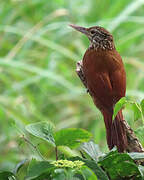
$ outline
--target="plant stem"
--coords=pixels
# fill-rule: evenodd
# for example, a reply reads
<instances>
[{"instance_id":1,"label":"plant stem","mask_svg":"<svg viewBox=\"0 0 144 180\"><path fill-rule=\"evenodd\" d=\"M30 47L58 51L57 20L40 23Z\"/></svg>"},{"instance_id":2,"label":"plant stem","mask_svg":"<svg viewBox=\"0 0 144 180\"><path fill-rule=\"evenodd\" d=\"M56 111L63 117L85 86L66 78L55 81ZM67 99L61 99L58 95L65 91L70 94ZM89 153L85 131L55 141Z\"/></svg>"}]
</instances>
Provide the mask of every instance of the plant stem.
<instances>
[{"instance_id":1,"label":"plant stem","mask_svg":"<svg viewBox=\"0 0 144 180\"><path fill-rule=\"evenodd\" d=\"M56 162L58 159L58 150L56 145L55 149L56 157Z\"/></svg>"}]
</instances>

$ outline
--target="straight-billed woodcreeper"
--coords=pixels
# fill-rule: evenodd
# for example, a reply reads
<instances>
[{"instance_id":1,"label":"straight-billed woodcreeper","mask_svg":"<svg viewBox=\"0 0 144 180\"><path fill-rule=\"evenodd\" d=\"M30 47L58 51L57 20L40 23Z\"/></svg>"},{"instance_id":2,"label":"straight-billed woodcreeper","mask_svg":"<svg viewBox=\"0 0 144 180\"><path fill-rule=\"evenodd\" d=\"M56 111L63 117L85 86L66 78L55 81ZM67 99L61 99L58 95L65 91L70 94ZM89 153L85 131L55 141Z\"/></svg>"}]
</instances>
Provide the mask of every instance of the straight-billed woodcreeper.
<instances>
[{"instance_id":1,"label":"straight-billed woodcreeper","mask_svg":"<svg viewBox=\"0 0 144 180\"><path fill-rule=\"evenodd\" d=\"M119 111L114 120L112 120L113 113L115 104L123 97L125 96L126 86L126 75L124 67L121 56L116 50L114 43L113 36L105 29L101 27L97 26L92 27L88 28L82 27L75 25L70 25L71 27L87 36L90 42L90 46L86 51L83 57L82 64L83 74L83 78L86 84L89 93L92 97L94 102L97 107L101 112L104 118L104 122L105 122L107 142L109 149L112 149L115 145L120 153L126 150L127 144L127 138L125 130L122 123L123 119L122 110Z\"/></svg>"}]
</instances>

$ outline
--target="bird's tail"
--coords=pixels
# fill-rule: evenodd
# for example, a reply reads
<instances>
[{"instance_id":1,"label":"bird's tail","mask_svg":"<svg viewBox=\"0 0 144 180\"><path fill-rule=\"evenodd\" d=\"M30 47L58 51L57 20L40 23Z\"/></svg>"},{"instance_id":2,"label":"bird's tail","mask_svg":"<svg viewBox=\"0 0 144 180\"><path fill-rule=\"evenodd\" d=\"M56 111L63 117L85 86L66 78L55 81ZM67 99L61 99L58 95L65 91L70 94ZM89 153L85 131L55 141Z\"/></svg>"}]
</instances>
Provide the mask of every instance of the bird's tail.
<instances>
[{"instance_id":1,"label":"bird's tail","mask_svg":"<svg viewBox=\"0 0 144 180\"><path fill-rule=\"evenodd\" d=\"M126 149L127 145L127 138L126 133L124 128L123 119L122 110L120 110L116 116L114 120L112 120L112 114L105 112L103 112L106 129L107 141L107 142L109 149L111 149L115 146L116 146L119 152L123 152Z\"/></svg>"}]
</instances>

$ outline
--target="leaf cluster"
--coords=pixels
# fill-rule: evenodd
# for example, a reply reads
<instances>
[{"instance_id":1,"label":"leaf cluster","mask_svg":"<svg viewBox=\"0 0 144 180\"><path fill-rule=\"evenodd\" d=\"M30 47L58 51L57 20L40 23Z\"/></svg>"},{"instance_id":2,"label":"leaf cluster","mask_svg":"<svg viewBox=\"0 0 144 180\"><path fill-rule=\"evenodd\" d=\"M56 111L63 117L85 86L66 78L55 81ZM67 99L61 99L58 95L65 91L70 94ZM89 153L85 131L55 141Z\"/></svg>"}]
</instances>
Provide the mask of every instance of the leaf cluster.
<instances>
[{"instance_id":1,"label":"leaf cluster","mask_svg":"<svg viewBox=\"0 0 144 180\"><path fill-rule=\"evenodd\" d=\"M34 123L26 126L26 130L35 136L44 140L49 143L49 145L60 151L59 157L56 150L56 156L59 160L54 161L46 160L38 160L34 158L31 160L26 160L19 163L16 167L13 172L6 171L0 172L0 179L21 180L23 175L23 179L28 180L61 180L65 179L70 180L76 179L77 180L114 180L125 179L144 180L144 166L134 163L138 160L144 161L144 153L118 153L115 148L106 154L102 153L99 148L94 142L90 141L91 137L91 133L83 129L75 128L71 128L55 131L54 125L50 122L44 122ZM64 146L70 148L79 148L81 155L69 157L61 152L61 149L58 148Z\"/></svg>"}]
</instances>

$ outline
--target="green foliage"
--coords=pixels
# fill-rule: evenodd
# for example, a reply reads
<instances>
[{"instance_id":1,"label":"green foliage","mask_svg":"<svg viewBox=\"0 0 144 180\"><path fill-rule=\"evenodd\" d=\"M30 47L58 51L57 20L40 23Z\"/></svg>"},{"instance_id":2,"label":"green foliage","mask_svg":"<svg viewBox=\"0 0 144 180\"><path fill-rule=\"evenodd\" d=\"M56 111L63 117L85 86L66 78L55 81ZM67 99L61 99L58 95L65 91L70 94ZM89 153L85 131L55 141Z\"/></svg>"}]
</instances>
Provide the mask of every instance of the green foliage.
<instances>
[{"instance_id":1,"label":"green foliage","mask_svg":"<svg viewBox=\"0 0 144 180\"><path fill-rule=\"evenodd\" d=\"M98 179L104 180L108 180L108 176L106 174L102 169L99 165L98 167L98 165L95 161L87 160L83 159L83 161L81 158L81 161L85 162L85 163L87 166L88 167L94 172Z\"/></svg>"},{"instance_id":2,"label":"green foliage","mask_svg":"<svg viewBox=\"0 0 144 180\"><path fill-rule=\"evenodd\" d=\"M135 131L136 135L143 141L144 131L144 124L142 127L138 127Z\"/></svg>"},{"instance_id":3,"label":"green foliage","mask_svg":"<svg viewBox=\"0 0 144 180\"><path fill-rule=\"evenodd\" d=\"M131 101L126 99L126 97L124 97L120 99L116 104L114 108L113 119L114 120L118 112L122 109L127 105L130 105L132 110L133 110L134 114L134 119L135 121L141 118L144 124L144 116L143 112L144 112L143 110L144 106L144 100L143 100L139 103Z\"/></svg>"},{"instance_id":4,"label":"green foliage","mask_svg":"<svg viewBox=\"0 0 144 180\"><path fill-rule=\"evenodd\" d=\"M98 145L96 144L92 141L91 141L87 143L83 143L81 146L81 149L86 153L94 160L97 162L100 156L104 155L103 154L100 150Z\"/></svg>"},{"instance_id":5,"label":"green foliage","mask_svg":"<svg viewBox=\"0 0 144 180\"><path fill-rule=\"evenodd\" d=\"M124 106L127 102L126 98L124 97L120 99L116 104L114 108L113 119L114 120L117 114Z\"/></svg>"},{"instance_id":6,"label":"green foliage","mask_svg":"<svg viewBox=\"0 0 144 180\"><path fill-rule=\"evenodd\" d=\"M46 161L39 161L41 162L34 160L36 159L32 159L30 163L29 164L27 172L26 179L29 180L38 178L42 175L46 173L47 175L48 178L51 170L52 171L54 169L54 165L53 165Z\"/></svg>"},{"instance_id":7,"label":"green foliage","mask_svg":"<svg viewBox=\"0 0 144 180\"><path fill-rule=\"evenodd\" d=\"M92 136L91 133L90 133L87 131L83 129L69 128L67 129L63 129L59 131L56 132L54 138L55 136L55 142L57 146L67 146L71 148L75 148L81 144L81 143L89 141L89 140Z\"/></svg>"},{"instance_id":8,"label":"green foliage","mask_svg":"<svg viewBox=\"0 0 144 180\"><path fill-rule=\"evenodd\" d=\"M143 115L144 113L144 99L143 99L140 104L142 109Z\"/></svg>"},{"instance_id":9,"label":"green foliage","mask_svg":"<svg viewBox=\"0 0 144 180\"><path fill-rule=\"evenodd\" d=\"M141 109L141 113L143 121L144 124L144 99L143 99L140 104Z\"/></svg>"},{"instance_id":10,"label":"green foliage","mask_svg":"<svg viewBox=\"0 0 144 180\"><path fill-rule=\"evenodd\" d=\"M141 175L137 166L134 162L133 160L128 154L124 153L120 154L115 151L115 152L108 154L104 157L101 159L100 163L104 168L106 172L110 175L111 179L117 180L118 179L127 177L131 177L135 176L135 179L139 178Z\"/></svg>"},{"instance_id":11,"label":"green foliage","mask_svg":"<svg viewBox=\"0 0 144 180\"><path fill-rule=\"evenodd\" d=\"M50 143L51 145L55 146L55 141L53 137L53 133L54 125L52 123L48 122L44 121L46 122L41 122L30 124L26 126L26 130L35 136L43 139Z\"/></svg>"},{"instance_id":12,"label":"green foliage","mask_svg":"<svg viewBox=\"0 0 144 180\"><path fill-rule=\"evenodd\" d=\"M80 144L84 142L89 141L92 136L89 132L83 129L77 128L78 129L74 128L63 129L56 132L54 132L54 125L53 125L49 122L41 122L37 123L34 123L26 126L26 130L35 136L43 139L50 143L51 145L56 146L67 146L71 148L75 148L80 145Z\"/></svg>"},{"instance_id":13,"label":"green foliage","mask_svg":"<svg viewBox=\"0 0 144 180\"><path fill-rule=\"evenodd\" d=\"M64 157L60 160L55 161L51 162L45 161L38 161L35 159L31 160L27 169L27 173L26 180L37 179L42 180L43 178L47 178L51 179L55 178L57 179L66 178L70 179L76 176L78 180L79 179L84 179L85 175L80 169L86 166L95 174L95 179L97 178L100 180L110 180L108 179L114 180L133 177L138 180L144 178L143 170L143 166L139 166L135 164L134 160L144 160L144 153L119 153L114 149L108 153L104 155L99 149L98 145L94 144L92 141L85 143L91 138L91 134L86 131L87 130L71 128L59 130L60 131L54 132L54 128L50 128L51 122L42 122L38 123L31 124L26 126L26 129L35 136L40 137L47 141L47 136L51 135L51 137L54 141L56 146L68 146L69 148L73 148L79 146L82 142L86 142L81 145L81 149L92 159L86 159L79 157L74 157L67 159L63 159ZM62 170L57 174L58 168ZM56 154L57 157L57 151Z\"/></svg>"},{"instance_id":14,"label":"green foliage","mask_svg":"<svg viewBox=\"0 0 144 180\"><path fill-rule=\"evenodd\" d=\"M0 172L0 179L3 180L1 179L5 180L9 180L11 177L11 180L16 180L14 174L12 172L4 171L5 172Z\"/></svg>"},{"instance_id":15,"label":"green foliage","mask_svg":"<svg viewBox=\"0 0 144 180\"><path fill-rule=\"evenodd\" d=\"M35 159L32 159L27 166L25 170L25 174L24 179L27 180L42 180L46 179L53 180L61 180L64 178L69 180L73 180L75 178L78 180L108 180L129 179L133 178L136 180L142 180L144 177L144 166L140 165L138 165L134 162L137 160L144 160L144 153L119 153L114 149L104 155L102 152L100 156L100 149L99 151L99 155L95 155L93 159L85 158L78 156L73 157L69 158L65 157L65 159L60 159L56 161L39 161ZM87 152L88 152L89 157L93 157L93 154L92 147L94 147L98 149L97 145L95 144L92 141L84 144L81 148ZM11 177L15 180L18 176L18 172L26 162L22 162L20 166L14 174L10 172L2 172L0 173L0 177L5 178Z\"/></svg>"},{"instance_id":16,"label":"green foliage","mask_svg":"<svg viewBox=\"0 0 144 180\"><path fill-rule=\"evenodd\" d=\"M134 178L137 180L144 178L144 169L142 165L138 165L133 161L140 160L144 160L144 153L119 153L114 149L106 154L102 153L97 145L91 141L87 142L91 139L92 135L87 131L83 129L77 128L69 128L63 129L56 131L54 126L51 122L45 121L33 123L26 126L26 130L33 135L44 140L54 147L55 147L56 158L63 158L55 161L40 161L33 159L27 164L27 160L19 162L14 170L14 175L12 172L4 171L0 173L0 177L5 178L10 178L15 180L17 178L22 177L20 174L21 168L23 172L23 178L27 180L43 180L46 178L53 180L57 180L66 179L73 180L74 177L78 180L84 180L86 179L91 180L91 178L97 180L110 180L127 179ZM61 146L65 146L69 148L75 148L81 145L83 156L87 155L85 156L88 158L83 158L78 156L69 158L63 154L60 156L58 156L58 151L57 147ZM133 108L135 114L139 112L142 117L143 115L143 99L140 104L129 101L123 98L115 105L114 117L124 105L129 104L138 108ZM29 140L30 145L34 146Z\"/></svg>"},{"instance_id":17,"label":"green foliage","mask_svg":"<svg viewBox=\"0 0 144 180\"><path fill-rule=\"evenodd\" d=\"M139 104L137 103L132 103L132 107L134 114L134 120L136 120L140 119L142 114L141 113L141 108Z\"/></svg>"}]
</instances>

